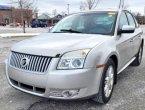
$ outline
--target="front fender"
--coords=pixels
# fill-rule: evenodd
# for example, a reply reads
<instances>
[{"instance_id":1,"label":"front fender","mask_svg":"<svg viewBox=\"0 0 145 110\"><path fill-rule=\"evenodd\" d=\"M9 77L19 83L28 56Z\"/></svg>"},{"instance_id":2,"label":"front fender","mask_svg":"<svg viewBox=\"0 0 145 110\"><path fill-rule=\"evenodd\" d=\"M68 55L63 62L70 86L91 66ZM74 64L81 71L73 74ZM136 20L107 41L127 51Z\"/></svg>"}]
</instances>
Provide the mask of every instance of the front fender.
<instances>
[{"instance_id":1,"label":"front fender","mask_svg":"<svg viewBox=\"0 0 145 110\"><path fill-rule=\"evenodd\" d=\"M86 59L85 65L84 68L96 68L96 65L99 65L106 64L106 63L111 56L114 55L117 57L119 63L119 60L120 62L118 51L117 53L115 44L110 46L109 47L106 43L105 45L102 46L102 45L96 47L91 50Z\"/></svg>"}]
</instances>

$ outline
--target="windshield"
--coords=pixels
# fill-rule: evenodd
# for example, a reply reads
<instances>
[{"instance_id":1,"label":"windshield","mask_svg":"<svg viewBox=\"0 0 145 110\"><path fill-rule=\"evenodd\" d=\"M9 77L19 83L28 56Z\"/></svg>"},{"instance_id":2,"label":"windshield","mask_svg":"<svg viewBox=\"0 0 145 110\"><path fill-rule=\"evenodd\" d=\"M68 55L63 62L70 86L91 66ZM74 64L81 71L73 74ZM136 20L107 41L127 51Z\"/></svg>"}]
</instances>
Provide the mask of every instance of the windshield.
<instances>
[{"instance_id":1,"label":"windshield","mask_svg":"<svg viewBox=\"0 0 145 110\"><path fill-rule=\"evenodd\" d=\"M71 15L65 18L58 23L57 24L52 30L51 32L56 33L76 33L93 34L102 34L109 35L114 33L114 29L117 13L115 12L95 12L93 13L85 13L85 14L83 13Z\"/></svg>"}]
</instances>

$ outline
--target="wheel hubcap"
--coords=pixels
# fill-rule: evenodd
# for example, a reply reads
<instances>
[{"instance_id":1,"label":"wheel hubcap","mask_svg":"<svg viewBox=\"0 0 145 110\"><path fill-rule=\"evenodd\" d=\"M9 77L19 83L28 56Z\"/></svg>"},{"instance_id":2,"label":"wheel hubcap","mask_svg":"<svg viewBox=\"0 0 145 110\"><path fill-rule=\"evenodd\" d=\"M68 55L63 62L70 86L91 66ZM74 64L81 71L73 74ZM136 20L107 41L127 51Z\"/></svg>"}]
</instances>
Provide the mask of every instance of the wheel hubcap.
<instances>
[{"instance_id":1,"label":"wheel hubcap","mask_svg":"<svg viewBox=\"0 0 145 110\"><path fill-rule=\"evenodd\" d=\"M140 48L139 53L139 58L138 56L139 60L138 58L139 62L141 62L142 56L142 48Z\"/></svg>"},{"instance_id":2,"label":"wheel hubcap","mask_svg":"<svg viewBox=\"0 0 145 110\"><path fill-rule=\"evenodd\" d=\"M114 83L114 70L112 66L110 66L107 71L105 80L105 84L104 91L105 95L107 98L111 95Z\"/></svg>"}]
</instances>

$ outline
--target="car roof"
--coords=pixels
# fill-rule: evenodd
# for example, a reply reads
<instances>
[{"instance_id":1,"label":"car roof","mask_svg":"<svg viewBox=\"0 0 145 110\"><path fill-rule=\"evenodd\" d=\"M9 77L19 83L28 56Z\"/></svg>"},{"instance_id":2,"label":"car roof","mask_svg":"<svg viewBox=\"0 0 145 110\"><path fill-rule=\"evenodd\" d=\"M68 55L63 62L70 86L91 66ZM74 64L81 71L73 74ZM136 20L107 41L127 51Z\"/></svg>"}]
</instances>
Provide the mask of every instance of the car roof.
<instances>
[{"instance_id":1,"label":"car roof","mask_svg":"<svg viewBox=\"0 0 145 110\"><path fill-rule=\"evenodd\" d=\"M81 13L85 13L98 12L109 12L112 11L110 12L114 11L112 12L118 12L120 10L111 8L103 9L105 8L101 9L91 10L84 11L80 11Z\"/></svg>"},{"instance_id":2,"label":"car roof","mask_svg":"<svg viewBox=\"0 0 145 110\"><path fill-rule=\"evenodd\" d=\"M89 10L85 11L81 11L74 13L73 13L69 15L80 14L88 14L86 13L90 14L89 13L102 12L114 12L118 13L116 12L126 11L131 12L129 10L123 9L116 9L110 8L104 9L103 7L103 9Z\"/></svg>"}]
</instances>

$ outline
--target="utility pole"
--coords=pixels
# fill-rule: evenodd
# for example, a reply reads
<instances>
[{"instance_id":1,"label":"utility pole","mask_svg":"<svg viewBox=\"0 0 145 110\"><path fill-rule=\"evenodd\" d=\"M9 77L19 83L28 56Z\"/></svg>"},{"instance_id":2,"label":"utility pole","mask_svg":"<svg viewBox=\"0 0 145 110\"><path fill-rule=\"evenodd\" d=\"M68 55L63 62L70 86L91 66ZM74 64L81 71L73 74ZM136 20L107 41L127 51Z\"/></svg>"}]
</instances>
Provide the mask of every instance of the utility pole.
<instances>
[{"instance_id":1,"label":"utility pole","mask_svg":"<svg viewBox=\"0 0 145 110\"><path fill-rule=\"evenodd\" d=\"M144 8L144 22L142 23L145 23L145 5Z\"/></svg>"},{"instance_id":2,"label":"utility pole","mask_svg":"<svg viewBox=\"0 0 145 110\"><path fill-rule=\"evenodd\" d=\"M145 5L144 7L144 17L145 15Z\"/></svg>"},{"instance_id":3,"label":"utility pole","mask_svg":"<svg viewBox=\"0 0 145 110\"><path fill-rule=\"evenodd\" d=\"M125 2L124 4L124 0L120 0L119 9L120 9L124 8Z\"/></svg>"},{"instance_id":4,"label":"utility pole","mask_svg":"<svg viewBox=\"0 0 145 110\"><path fill-rule=\"evenodd\" d=\"M70 12L70 4L69 3L67 4L68 8L67 11L68 9L68 16Z\"/></svg>"}]
</instances>

